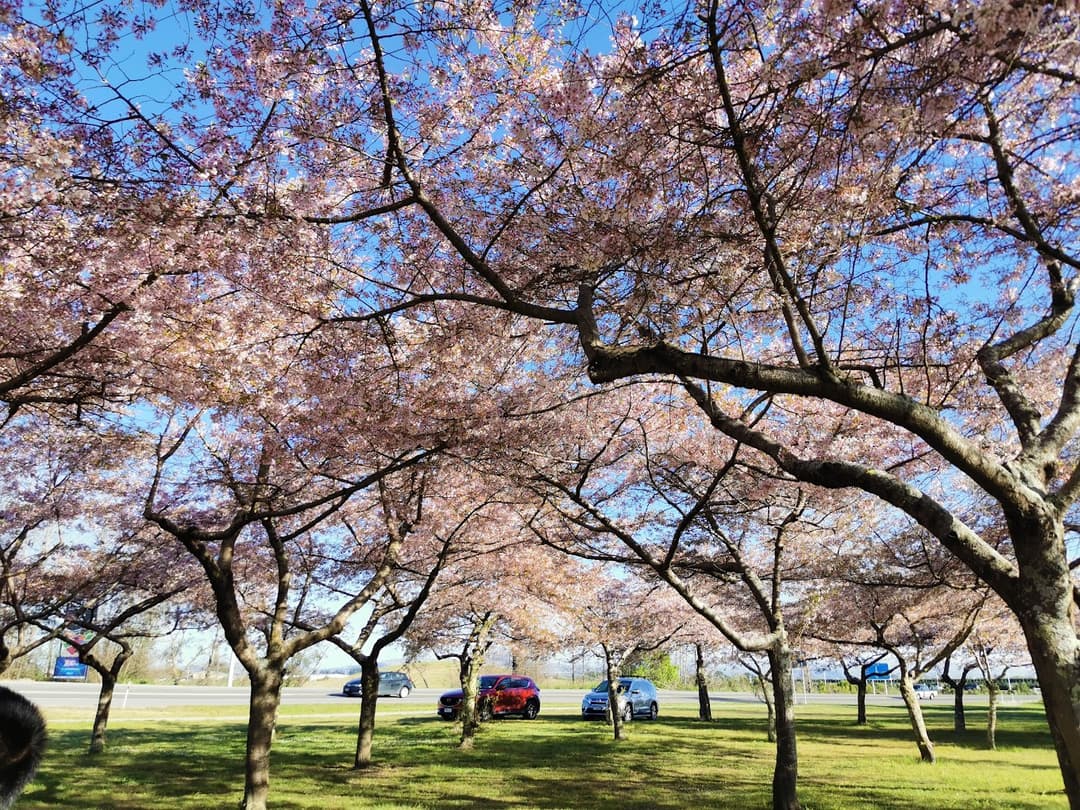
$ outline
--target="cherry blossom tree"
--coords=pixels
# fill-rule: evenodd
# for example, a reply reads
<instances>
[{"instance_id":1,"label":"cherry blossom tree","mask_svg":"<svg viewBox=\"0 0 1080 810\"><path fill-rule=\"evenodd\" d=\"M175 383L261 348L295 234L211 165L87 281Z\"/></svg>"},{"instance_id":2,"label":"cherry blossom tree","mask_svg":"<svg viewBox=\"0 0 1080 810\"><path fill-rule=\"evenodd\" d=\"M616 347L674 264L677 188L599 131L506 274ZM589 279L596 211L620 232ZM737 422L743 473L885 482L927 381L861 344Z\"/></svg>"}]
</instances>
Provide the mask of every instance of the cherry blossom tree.
<instances>
[{"instance_id":1,"label":"cherry blossom tree","mask_svg":"<svg viewBox=\"0 0 1080 810\"><path fill-rule=\"evenodd\" d=\"M886 652L861 650L855 649L846 654L842 654L839 660L847 682L856 687L857 701L857 708L856 725L866 725L868 721L866 701L868 684L872 676L878 672L874 668L883 663L886 656Z\"/></svg>"},{"instance_id":2,"label":"cherry blossom tree","mask_svg":"<svg viewBox=\"0 0 1080 810\"><path fill-rule=\"evenodd\" d=\"M628 702L625 711L619 711L620 679L627 664L635 655L660 649L674 639L689 621L689 612L683 603L664 589L662 583L644 581L629 571L609 570L600 574L592 573L593 588L580 588L572 600L564 599L562 609L574 623L577 638L599 650L604 663L608 697L606 719L612 727L613 740L624 740L624 724L633 720L633 708Z\"/></svg>"},{"instance_id":3,"label":"cherry blossom tree","mask_svg":"<svg viewBox=\"0 0 1080 810\"><path fill-rule=\"evenodd\" d=\"M917 526L888 514L844 521L832 528L827 554L815 566L820 584L802 601L798 624L805 639L840 650L860 667L860 678L853 678L847 661L843 665L849 681L860 681L863 701L868 667L877 660L887 660L890 676L895 671L922 760L933 763L935 756L913 684L958 653L970 634L988 599L986 588L974 581L969 570ZM861 705L860 718L865 718L865 708Z\"/></svg>"},{"instance_id":4,"label":"cherry blossom tree","mask_svg":"<svg viewBox=\"0 0 1080 810\"><path fill-rule=\"evenodd\" d=\"M804 634L829 643L863 647L889 656L896 664L900 693L906 706L914 737L923 762L933 763L936 759L934 745L929 736L914 685L920 678L934 670L963 644L972 632L986 599L985 594L968 589L960 590L944 585L920 585L913 576L906 584L902 579L886 582L887 572L878 569L875 584L853 583L834 587L824 600L817 602L815 615L808 622Z\"/></svg>"},{"instance_id":5,"label":"cherry blossom tree","mask_svg":"<svg viewBox=\"0 0 1080 810\"><path fill-rule=\"evenodd\" d=\"M577 555L645 567L742 652L766 654L771 674L771 694L776 712L776 762L773 785L773 807L798 808L793 663L797 643L787 629L784 606L799 595L808 560L817 555L815 518L809 513L806 493L780 478L770 478L742 460L740 447L708 433L696 411L671 403L662 387L642 389L588 402L581 424L595 423L587 439L551 445L550 455L532 466L532 480L545 505L532 525L544 541ZM569 434L574 437L587 433L582 428Z\"/></svg>"},{"instance_id":6,"label":"cherry blossom tree","mask_svg":"<svg viewBox=\"0 0 1080 810\"><path fill-rule=\"evenodd\" d=\"M104 750L106 726L117 676L132 652L128 639L168 632L139 621L143 615L186 590L196 600L194 570L181 553L158 534L144 530L137 518L132 518L129 499L120 494L131 482L102 458L114 447L89 433L51 430L40 420L19 420L8 427L0 441L0 463L8 466L20 461L17 472L6 478L2 489L3 513L0 517L0 672L13 660L59 638L101 675L101 689L90 744L91 754Z\"/></svg>"},{"instance_id":7,"label":"cherry blossom tree","mask_svg":"<svg viewBox=\"0 0 1080 810\"><path fill-rule=\"evenodd\" d=\"M408 491L399 495L395 504L383 498L384 514L395 516L387 522L387 532L391 540L402 533L426 533L429 537L429 549L422 543L412 542L383 586L383 590L371 599L369 616L355 638L347 641L341 634L329 640L360 663L362 683L361 704L354 768L361 769L371 765L378 691L379 656L387 647L405 637L425 606L435 584L455 549L455 540L470 530L470 524L492 503L476 488L476 479L445 463L439 470L429 471L414 479ZM409 511L408 517L400 513L405 508Z\"/></svg>"},{"instance_id":8,"label":"cherry blossom tree","mask_svg":"<svg viewBox=\"0 0 1080 810\"><path fill-rule=\"evenodd\" d=\"M953 691L953 713L954 731L959 732L966 731L967 725L966 721L965 694L969 682L968 677L971 672L978 669L977 663L972 658L962 659L956 664L953 660L959 656L948 656L943 663L941 673L941 681L949 686ZM957 676L955 668L957 664L961 668Z\"/></svg>"},{"instance_id":9,"label":"cherry blossom tree","mask_svg":"<svg viewBox=\"0 0 1080 810\"><path fill-rule=\"evenodd\" d=\"M24 553L24 547L35 542L30 533L36 526L32 523L20 526L14 536L6 537L0 546L0 650L0 673L5 672L17 659L30 654L57 638L58 634L54 620L63 612L68 596L53 589L54 583L42 574L50 556L46 553ZM42 632L37 622L53 622L53 629Z\"/></svg>"},{"instance_id":10,"label":"cherry blossom tree","mask_svg":"<svg viewBox=\"0 0 1080 810\"><path fill-rule=\"evenodd\" d=\"M459 747L472 749L482 717L477 704L478 678L490 650L498 641L527 641L538 646L554 648L563 598L572 590L574 569L556 554L534 542L525 527L512 500L495 501L470 516L444 572L406 638L406 648L414 655L427 650L441 660L457 660L462 697L459 719L462 729Z\"/></svg>"},{"instance_id":11,"label":"cherry blossom tree","mask_svg":"<svg viewBox=\"0 0 1080 810\"><path fill-rule=\"evenodd\" d=\"M1014 616L998 603L983 613L967 641L967 646L975 665L981 673L988 692L988 705L986 735L988 747L992 750L996 749L996 736L1001 684L1009 669L1028 662L1028 655Z\"/></svg>"},{"instance_id":12,"label":"cherry blossom tree","mask_svg":"<svg viewBox=\"0 0 1080 810\"><path fill-rule=\"evenodd\" d=\"M104 567L93 566L92 553L78 561L76 570L69 574L69 580L90 579L79 586L78 613L56 626L56 621L41 626L76 651L80 661L93 669L100 678L99 695L92 727L89 754L100 754L106 749L106 734L116 685L123 667L134 654L133 642L142 639L161 638L186 627L204 627L210 620L203 606L175 604L164 623L157 609L188 591L196 591L197 581L193 578L189 559L179 558L180 550L169 544L163 544L157 550L163 558L152 562L143 556L133 565L130 559L124 560L111 551Z\"/></svg>"},{"instance_id":13,"label":"cherry blossom tree","mask_svg":"<svg viewBox=\"0 0 1080 810\"><path fill-rule=\"evenodd\" d=\"M38 649L59 636L63 617L86 598L86 590L100 566L91 566L86 575L68 579L63 574L66 559L79 558L93 542L95 527L116 501L97 495L95 487L98 472L108 475L110 465L105 460L106 447L85 431L60 431L37 419L25 419L12 424L0 433L0 625L0 672L6 671L13 661ZM107 555L117 550L108 546Z\"/></svg>"},{"instance_id":14,"label":"cherry blossom tree","mask_svg":"<svg viewBox=\"0 0 1080 810\"><path fill-rule=\"evenodd\" d=\"M914 685L920 677L930 672L967 639L975 623L982 603L980 599L971 606L962 623L956 626L951 605L947 617L933 611L914 609L896 609L891 615L875 602L870 625L874 635L874 644L892 654L898 660L899 688L906 707L922 760L934 763L936 756L925 723Z\"/></svg>"},{"instance_id":15,"label":"cherry blossom tree","mask_svg":"<svg viewBox=\"0 0 1080 810\"><path fill-rule=\"evenodd\" d=\"M0 524L9 528L11 540L0 544L5 631L13 625L38 631L36 639L21 650L28 651L44 640L59 639L101 676L101 688L91 737L90 754L103 752L113 692L122 668L132 654L131 640L165 635L177 626L206 626L206 590L199 588L198 571L190 558L167 538L146 526L138 512L137 473L130 477L119 454L125 447L122 437L91 429L61 428L37 415L35 419L20 419L8 426L0 440L0 464L20 463L18 471L0 491L5 509ZM172 628L156 626L146 616L169 601L175 601Z\"/></svg>"},{"instance_id":16,"label":"cherry blossom tree","mask_svg":"<svg viewBox=\"0 0 1080 810\"><path fill-rule=\"evenodd\" d=\"M362 689L356 748L353 765L356 770L371 766L379 682L379 657L384 649L402 637L425 601L445 559L436 558L419 587L405 596L408 581L398 575L384 586L384 591L370 600L371 613L365 625L353 641L345 641L340 635L329 639L360 663ZM449 543L444 546L444 551L450 548Z\"/></svg>"},{"instance_id":17,"label":"cherry blossom tree","mask_svg":"<svg viewBox=\"0 0 1080 810\"><path fill-rule=\"evenodd\" d=\"M459 718L461 725L459 748L469 750L474 747L476 734L483 718L477 703L479 693L478 678L489 651L497 639L496 633L504 619L484 598L474 601L473 597L481 597L479 592L453 589L438 593L436 597L446 595L453 601L447 603L437 599L427 617L438 624L419 625L409 648L430 650L438 660L456 660L458 664L458 679L462 693ZM456 601L459 595L465 599L461 604Z\"/></svg>"},{"instance_id":18,"label":"cherry blossom tree","mask_svg":"<svg viewBox=\"0 0 1080 810\"><path fill-rule=\"evenodd\" d=\"M739 666L749 674L755 695L759 697L766 706L767 722L767 730L766 735L769 742L777 743L777 711L772 667L768 656L757 653L736 651L733 659Z\"/></svg>"},{"instance_id":19,"label":"cherry blossom tree","mask_svg":"<svg viewBox=\"0 0 1080 810\"><path fill-rule=\"evenodd\" d=\"M115 688L124 666L134 654L134 644L142 640L162 638L186 629L204 629L213 623L210 594L193 560L182 547L145 525L119 498L89 526L93 538L79 547L66 543L50 561L50 579L73 596L62 616L38 625L49 633L59 631L59 638L76 651L80 661L93 669L100 677L100 686L88 753L100 754L106 749L106 734ZM118 486L124 488L125 479L119 479Z\"/></svg>"},{"instance_id":20,"label":"cherry blossom tree","mask_svg":"<svg viewBox=\"0 0 1080 810\"><path fill-rule=\"evenodd\" d=\"M698 621L685 627L680 634L688 649L692 649L694 657L694 682L698 699L698 716L701 721L713 722L712 706L709 690L709 672L719 658L716 631L711 625L698 617ZM728 649L725 643L724 650Z\"/></svg>"},{"instance_id":21,"label":"cherry blossom tree","mask_svg":"<svg viewBox=\"0 0 1080 810\"><path fill-rule=\"evenodd\" d=\"M202 432L200 443L208 453L210 477L200 481L182 478L178 487L169 481L170 464L185 447L196 426L188 425L176 436L163 437L144 511L145 518L180 543L201 567L214 596L215 609L228 643L250 678L251 692L243 806L249 810L265 808L269 789L269 757L286 664L297 654L344 631L347 621L383 588L402 552L407 532L388 530L394 512L382 515L378 503L349 502L367 489L391 486L384 480L432 457L432 450L406 450L393 454L350 457L351 478L328 476L325 469L313 475L296 455L264 441L253 457L214 445L212 432Z\"/></svg>"}]
</instances>

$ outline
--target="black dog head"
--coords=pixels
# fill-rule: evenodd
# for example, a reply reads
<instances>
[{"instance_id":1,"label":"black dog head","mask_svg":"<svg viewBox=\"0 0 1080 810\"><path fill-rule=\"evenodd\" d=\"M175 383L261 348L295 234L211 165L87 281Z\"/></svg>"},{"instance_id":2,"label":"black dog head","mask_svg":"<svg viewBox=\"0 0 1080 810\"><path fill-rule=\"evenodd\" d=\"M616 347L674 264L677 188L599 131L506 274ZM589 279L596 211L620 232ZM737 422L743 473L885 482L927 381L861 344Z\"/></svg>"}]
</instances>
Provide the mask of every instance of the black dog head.
<instances>
[{"instance_id":1,"label":"black dog head","mask_svg":"<svg viewBox=\"0 0 1080 810\"><path fill-rule=\"evenodd\" d=\"M0 810L7 810L35 774L44 752L46 743L46 732L44 719L36 706L23 696L5 687L0 686Z\"/></svg>"}]
</instances>

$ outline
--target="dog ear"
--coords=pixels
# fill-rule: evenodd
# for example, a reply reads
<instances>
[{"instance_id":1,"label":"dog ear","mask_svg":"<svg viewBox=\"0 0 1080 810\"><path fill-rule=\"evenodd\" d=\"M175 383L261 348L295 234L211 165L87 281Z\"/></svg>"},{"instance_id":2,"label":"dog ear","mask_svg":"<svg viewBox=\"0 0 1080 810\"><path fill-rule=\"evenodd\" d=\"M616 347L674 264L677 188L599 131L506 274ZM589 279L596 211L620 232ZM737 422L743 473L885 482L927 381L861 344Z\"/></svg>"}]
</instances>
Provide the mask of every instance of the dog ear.
<instances>
[{"instance_id":1,"label":"dog ear","mask_svg":"<svg viewBox=\"0 0 1080 810\"><path fill-rule=\"evenodd\" d=\"M0 810L6 810L11 807L15 800L35 774L43 756L46 744L46 729L44 720L38 708L25 697L5 687L0 686Z\"/></svg>"}]
</instances>

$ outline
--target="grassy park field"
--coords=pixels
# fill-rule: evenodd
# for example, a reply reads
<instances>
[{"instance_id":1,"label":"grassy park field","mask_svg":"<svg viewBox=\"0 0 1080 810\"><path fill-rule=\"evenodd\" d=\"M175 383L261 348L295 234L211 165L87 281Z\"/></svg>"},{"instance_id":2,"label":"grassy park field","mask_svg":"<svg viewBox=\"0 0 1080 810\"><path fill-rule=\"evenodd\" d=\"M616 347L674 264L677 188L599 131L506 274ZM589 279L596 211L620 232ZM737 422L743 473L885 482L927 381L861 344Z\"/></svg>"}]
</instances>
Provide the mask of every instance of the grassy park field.
<instances>
[{"instance_id":1,"label":"grassy park field","mask_svg":"<svg viewBox=\"0 0 1080 810\"><path fill-rule=\"evenodd\" d=\"M501 720L483 726L474 751L456 750L458 726L390 700L380 701L374 765L361 773L351 768L358 703L283 707L272 758L271 807L292 810L443 808L649 808L768 808L774 752L766 738L763 706L720 702L712 724L699 722L689 708L665 712L657 722L633 722L626 741L614 743L604 723L580 721L575 705L546 705L537 721ZM976 705L969 709L967 733L955 735L947 701L923 707L939 754L936 765L920 764L902 705L871 707L869 726L855 727L853 706L799 705L800 791L806 810L869 808L876 810L1049 810L1067 807L1057 763L1039 703L1003 707L1000 712L997 750L987 750L984 733L985 710ZM180 708L126 712L112 722L107 753L93 758L86 754L90 719L66 710L49 711L50 749L42 770L19 804L20 810L55 808L137 810L166 807L175 810L235 807L242 794L245 721L243 708Z\"/></svg>"}]
</instances>

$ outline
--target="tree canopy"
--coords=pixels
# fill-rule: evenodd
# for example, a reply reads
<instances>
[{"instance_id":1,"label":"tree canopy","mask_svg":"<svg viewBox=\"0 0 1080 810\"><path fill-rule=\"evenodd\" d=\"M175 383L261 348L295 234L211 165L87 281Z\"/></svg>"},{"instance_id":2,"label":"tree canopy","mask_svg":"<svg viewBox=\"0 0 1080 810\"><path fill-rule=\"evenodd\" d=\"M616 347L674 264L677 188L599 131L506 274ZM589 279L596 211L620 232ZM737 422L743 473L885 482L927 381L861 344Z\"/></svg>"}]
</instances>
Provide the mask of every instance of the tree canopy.
<instances>
[{"instance_id":1,"label":"tree canopy","mask_svg":"<svg viewBox=\"0 0 1080 810\"><path fill-rule=\"evenodd\" d=\"M184 543L213 580L213 555L229 555L242 530L296 538L405 463L444 451L521 482L519 458L560 431L607 429L553 414L564 403L647 382L649 412L696 410L681 438L733 463L735 473L804 486L812 509L822 490L847 490L922 527L1015 612L1037 670L1070 804L1080 810L1080 644L1074 575L1080 408L1080 348L1076 336L1080 39L1071 3L947 2L582 4L562 2L189 2L134 5L15 1L0 8L0 402L0 465L40 469L26 443L56 432L127 463L89 476L90 488L131 481L148 519ZM24 518L4 512L0 535L17 537Z\"/></svg>"}]
</instances>

